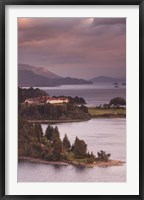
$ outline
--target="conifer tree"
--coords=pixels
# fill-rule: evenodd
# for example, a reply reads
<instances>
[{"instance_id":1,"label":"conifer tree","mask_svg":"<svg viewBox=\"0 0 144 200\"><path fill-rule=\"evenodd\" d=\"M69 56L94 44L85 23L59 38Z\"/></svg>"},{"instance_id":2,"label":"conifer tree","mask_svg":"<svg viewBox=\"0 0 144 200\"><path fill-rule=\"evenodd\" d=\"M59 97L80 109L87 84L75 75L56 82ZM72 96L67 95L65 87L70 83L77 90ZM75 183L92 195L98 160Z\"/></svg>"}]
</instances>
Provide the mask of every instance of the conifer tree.
<instances>
[{"instance_id":1,"label":"conifer tree","mask_svg":"<svg viewBox=\"0 0 144 200\"><path fill-rule=\"evenodd\" d=\"M40 123L35 123L35 135L40 141L40 139L43 135L43 133L42 128Z\"/></svg>"},{"instance_id":2,"label":"conifer tree","mask_svg":"<svg viewBox=\"0 0 144 200\"><path fill-rule=\"evenodd\" d=\"M76 158L84 158L86 156L87 150L87 145L84 141L79 139L76 137L74 145L74 154Z\"/></svg>"},{"instance_id":3,"label":"conifer tree","mask_svg":"<svg viewBox=\"0 0 144 200\"><path fill-rule=\"evenodd\" d=\"M54 144L55 140L60 140L60 134L57 126L54 128L53 129L52 134L50 139Z\"/></svg>"},{"instance_id":4,"label":"conifer tree","mask_svg":"<svg viewBox=\"0 0 144 200\"><path fill-rule=\"evenodd\" d=\"M45 137L49 140L51 140L53 129L53 127L49 125L48 126L45 132Z\"/></svg>"},{"instance_id":5,"label":"conifer tree","mask_svg":"<svg viewBox=\"0 0 144 200\"><path fill-rule=\"evenodd\" d=\"M61 140L57 138L57 140L56 138L53 144L53 159L57 161L61 160L62 154L62 144Z\"/></svg>"},{"instance_id":6,"label":"conifer tree","mask_svg":"<svg viewBox=\"0 0 144 200\"><path fill-rule=\"evenodd\" d=\"M71 146L70 142L67 136L67 134L65 134L63 141L63 147L67 150L69 150Z\"/></svg>"}]
</instances>

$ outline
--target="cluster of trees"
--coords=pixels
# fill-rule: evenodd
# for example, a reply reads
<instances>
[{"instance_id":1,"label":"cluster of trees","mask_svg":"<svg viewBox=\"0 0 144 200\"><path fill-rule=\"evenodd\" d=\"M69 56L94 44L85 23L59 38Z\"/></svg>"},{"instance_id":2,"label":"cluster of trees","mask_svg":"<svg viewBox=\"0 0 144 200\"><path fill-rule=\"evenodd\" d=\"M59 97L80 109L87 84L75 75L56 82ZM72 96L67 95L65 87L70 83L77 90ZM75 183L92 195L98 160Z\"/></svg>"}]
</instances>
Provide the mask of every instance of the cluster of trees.
<instances>
[{"instance_id":1,"label":"cluster of trees","mask_svg":"<svg viewBox=\"0 0 144 200\"><path fill-rule=\"evenodd\" d=\"M56 125L55 127L48 125L46 130L44 134L42 130L41 124L37 123L33 124L27 122L22 119L19 119L18 128L19 133L18 142L18 151L19 157L24 156L42 159L48 161L67 161L80 160L87 163L92 163L100 159L104 161L107 161L104 155L98 158L97 159L91 151L91 153L87 152L87 144L82 140L80 140L77 136L74 143L75 144L71 144L66 133L63 139L64 140L61 140L59 131Z\"/></svg>"},{"instance_id":2,"label":"cluster of trees","mask_svg":"<svg viewBox=\"0 0 144 200\"><path fill-rule=\"evenodd\" d=\"M124 98L120 97L116 97L116 98L111 99L109 103L108 104L104 104L97 107L98 108L105 108L103 109L107 108L110 108L114 106L115 108L119 108L121 106L125 106L126 104L126 100Z\"/></svg>"},{"instance_id":3,"label":"cluster of trees","mask_svg":"<svg viewBox=\"0 0 144 200\"><path fill-rule=\"evenodd\" d=\"M19 120L19 130L18 147L18 151L19 157L21 156L25 156L30 157L37 158L49 161L60 161L65 159L65 154L63 150L63 145L61 140L60 137L59 131L57 127L53 128L52 126L48 126L44 135L40 124L38 123L32 124L27 122L23 120Z\"/></svg>"},{"instance_id":4,"label":"cluster of trees","mask_svg":"<svg viewBox=\"0 0 144 200\"><path fill-rule=\"evenodd\" d=\"M86 104L86 100L85 102L84 98L80 97L77 96L72 98L71 96L68 96L69 101L73 103L75 103L81 105L85 105Z\"/></svg>"},{"instance_id":5,"label":"cluster of trees","mask_svg":"<svg viewBox=\"0 0 144 200\"><path fill-rule=\"evenodd\" d=\"M70 103L73 104L82 105L86 105L86 102L84 98L76 96L75 97L67 96L52 96L55 98L68 98Z\"/></svg>"},{"instance_id":6,"label":"cluster of trees","mask_svg":"<svg viewBox=\"0 0 144 200\"><path fill-rule=\"evenodd\" d=\"M42 96L48 96L48 93L42 90L41 90L38 88L35 89L31 87L27 89L25 88L18 87L18 101L19 103L23 103L26 99L31 98L36 98Z\"/></svg>"},{"instance_id":7,"label":"cluster of trees","mask_svg":"<svg viewBox=\"0 0 144 200\"><path fill-rule=\"evenodd\" d=\"M109 103L110 107L112 105L117 106L121 106L126 105L126 100L124 98L120 97L116 97L116 98L111 99Z\"/></svg>"},{"instance_id":8,"label":"cluster of trees","mask_svg":"<svg viewBox=\"0 0 144 200\"><path fill-rule=\"evenodd\" d=\"M108 153L108 154L104 151L101 150L101 151L97 153L98 156L96 160L99 161L105 161L105 162L109 161L109 159L111 155L111 154Z\"/></svg>"},{"instance_id":9,"label":"cluster of trees","mask_svg":"<svg viewBox=\"0 0 144 200\"><path fill-rule=\"evenodd\" d=\"M33 120L62 120L81 119L90 119L90 114L88 113L88 109L85 105L78 106L74 104L68 103L67 104L57 105L49 104L39 105L35 105L19 104L19 109L18 107L19 112L19 116L20 116L28 120L32 119Z\"/></svg>"}]
</instances>

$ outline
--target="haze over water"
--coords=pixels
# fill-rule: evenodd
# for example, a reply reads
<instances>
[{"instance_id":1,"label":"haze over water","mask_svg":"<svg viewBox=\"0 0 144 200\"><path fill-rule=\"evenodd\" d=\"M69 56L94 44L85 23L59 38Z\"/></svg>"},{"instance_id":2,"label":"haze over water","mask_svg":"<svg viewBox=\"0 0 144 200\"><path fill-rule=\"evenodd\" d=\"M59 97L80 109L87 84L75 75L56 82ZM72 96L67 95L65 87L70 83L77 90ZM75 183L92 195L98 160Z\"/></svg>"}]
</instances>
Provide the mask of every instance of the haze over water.
<instances>
[{"instance_id":1,"label":"haze over water","mask_svg":"<svg viewBox=\"0 0 144 200\"><path fill-rule=\"evenodd\" d=\"M95 83L97 84L81 85L64 85L56 87L40 87L40 89L45 90L51 96L60 96L60 95L76 97L75 96L83 97L85 100L87 104L87 106L98 106L101 104L109 103L109 101L113 98L117 97L121 97L126 99L126 86L119 84L119 87L117 88L114 87L113 83Z\"/></svg>"}]
</instances>

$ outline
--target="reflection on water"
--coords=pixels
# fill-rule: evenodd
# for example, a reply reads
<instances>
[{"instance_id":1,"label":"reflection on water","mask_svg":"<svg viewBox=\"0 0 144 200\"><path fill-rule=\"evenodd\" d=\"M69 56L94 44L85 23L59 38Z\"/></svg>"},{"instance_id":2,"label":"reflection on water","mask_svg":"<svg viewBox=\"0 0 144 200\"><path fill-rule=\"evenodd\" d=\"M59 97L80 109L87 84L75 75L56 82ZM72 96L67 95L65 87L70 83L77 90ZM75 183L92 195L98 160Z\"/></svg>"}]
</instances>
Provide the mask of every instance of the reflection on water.
<instances>
[{"instance_id":1,"label":"reflection on water","mask_svg":"<svg viewBox=\"0 0 144 200\"><path fill-rule=\"evenodd\" d=\"M57 167L53 165L39 164L22 161L22 162L19 163L18 170L18 182L125 182L125 176L126 166L110 167L104 168L100 167L88 168L80 167L76 167L71 165L65 166L61 166Z\"/></svg>"},{"instance_id":2,"label":"reflection on water","mask_svg":"<svg viewBox=\"0 0 144 200\"><path fill-rule=\"evenodd\" d=\"M61 134L61 138L63 138L65 133L67 133L69 140L73 143L76 136L85 141L88 145L88 149L95 154L100 150L104 150L112 155L111 159L116 159L126 161L126 119L93 119L86 122L81 122L67 123L57 124ZM83 167L78 167L71 165L66 166L41 164L22 161L18 165L18 181L21 182L126 182L126 165L120 166L101 168L103 167L95 167L91 168ZM43 130L46 130L47 125L42 124Z\"/></svg>"}]
</instances>

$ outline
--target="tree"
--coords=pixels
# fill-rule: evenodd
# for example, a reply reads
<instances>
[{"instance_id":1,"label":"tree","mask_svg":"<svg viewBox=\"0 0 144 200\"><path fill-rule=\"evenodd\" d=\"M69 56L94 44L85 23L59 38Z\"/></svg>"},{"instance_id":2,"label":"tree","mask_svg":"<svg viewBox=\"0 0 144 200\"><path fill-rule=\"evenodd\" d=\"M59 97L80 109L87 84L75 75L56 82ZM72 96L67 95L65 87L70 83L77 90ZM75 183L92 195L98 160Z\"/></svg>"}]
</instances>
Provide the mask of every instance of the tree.
<instances>
[{"instance_id":1,"label":"tree","mask_svg":"<svg viewBox=\"0 0 144 200\"><path fill-rule=\"evenodd\" d=\"M56 133L58 138L60 138L60 133L57 126L54 128L55 133Z\"/></svg>"},{"instance_id":2,"label":"tree","mask_svg":"<svg viewBox=\"0 0 144 200\"><path fill-rule=\"evenodd\" d=\"M57 161L61 160L62 156L62 144L61 140L57 138L57 140L56 138L53 144L53 160Z\"/></svg>"},{"instance_id":3,"label":"tree","mask_svg":"<svg viewBox=\"0 0 144 200\"><path fill-rule=\"evenodd\" d=\"M51 140L53 129L53 127L49 125L48 126L45 132L45 137L49 140Z\"/></svg>"},{"instance_id":4,"label":"tree","mask_svg":"<svg viewBox=\"0 0 144 200\"><path fill-rule=\"evenodd\" d=\"M50 139L54 144L55 140L61 139L60 138L60 134L57 126L54 128L53 129L52 134Z\"/></svg>"},{"instance_id":5,"label":"tree","mask_svg":"<svg viewBox=\"0 0 144 200\"><path fill-rule=\"evenodd\" d=\"M42 128L40 123L35 123L35 135L40 141L40 139L43 135L43 133Z\"/></svg>"},{"instance_id":6,"label":"tree","mask_svg":"<svg viewBox=\"0 0 144 200\"><path fill-rule=\"evenodd\" d=\"M107 154L106 152L101 150L101 151L97 153L98 157L97 158L96 157L97 161L101 161L108 162L111 155L112 154Z\"/></svg>"},{"instance_id":7,"label":"tree","mask_svg":"<svg viewBox=\"0 0 144 200\"><path fill-rule=\"evenodd\" d=\"M86 156L87 150L87 145L84 141L79 139L76 137L74 145L74 154L76 158L84 158Z\"/></svg>"},{"instance_id":8,"label":"tree","mask_svg":"<svg viewBox=\"0 0 144 200\"><path fill-rule=\"evenodd\" d=\"M70 142L66 134L65 135L63 141L63 147L67 150L69 150L71 146Z\"/></svg>"},{"instance_id":9,"label":"tree","mask_svg":"<svg viewBox=\"0 0 144 200\"><path fill-rule=\"evenodd\" d=\"M120 97L116 97L116 98L111 99L109 103L109 105L119 106L124 105L126 105L126 100L125 99Z\"/></svg>"},{"instance_id":10,"label":"tree","mask_svg":"<svg viewBox=\"0 0 144 200\"><path fill-rule=\"evenodd\" d=\"M82 105L81 106L80 108L83 112L88 113L88 108L86 106Z\"/></svg>"},{"instance_id":11,"label":"tree","mask_svg":"<svg viewBox=\"0 0 144 200\"><path fill-rule=\"evenodd\" d=\"M94 152L89 153L88 151L87 156L87 162L90 163L94 163L96 160L96 158L94 154L92 153Z\"/></svg>"}]
</instances>

